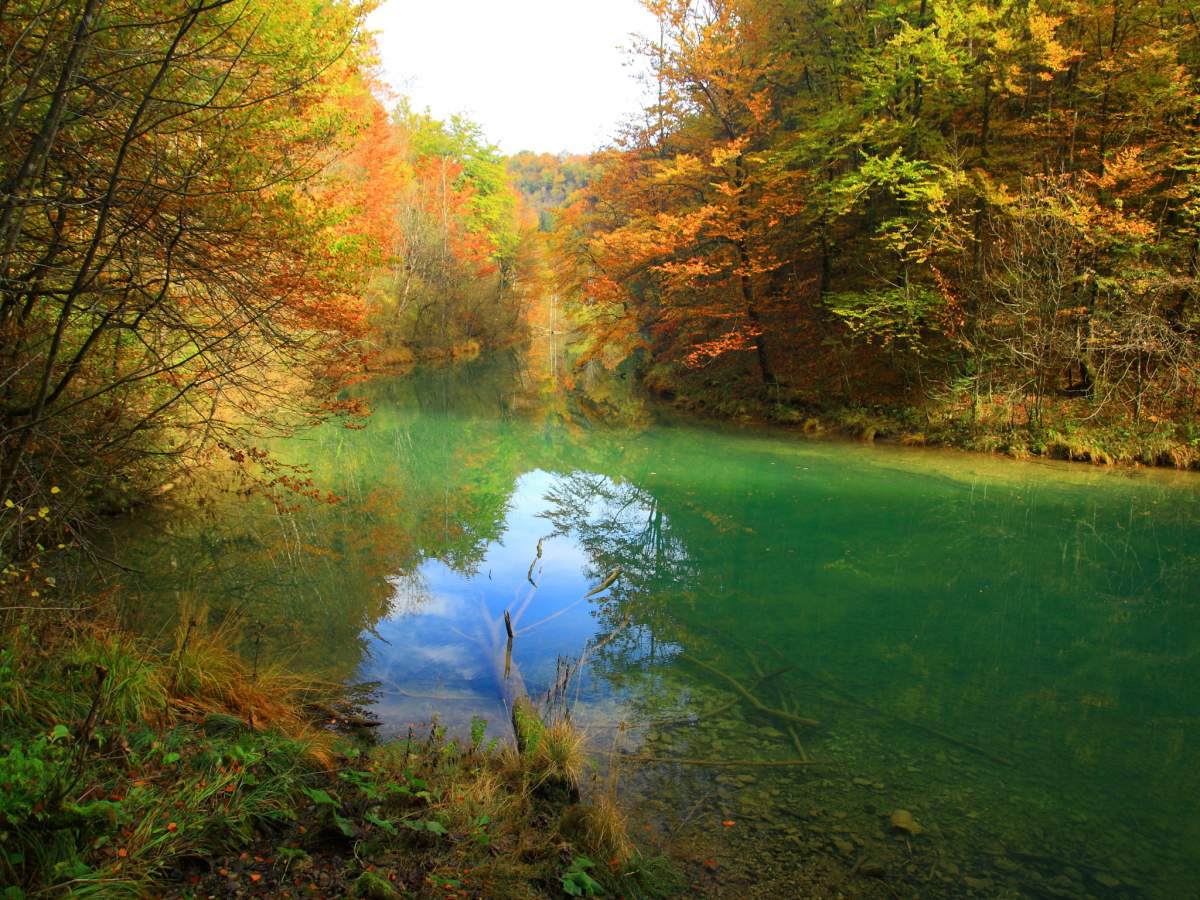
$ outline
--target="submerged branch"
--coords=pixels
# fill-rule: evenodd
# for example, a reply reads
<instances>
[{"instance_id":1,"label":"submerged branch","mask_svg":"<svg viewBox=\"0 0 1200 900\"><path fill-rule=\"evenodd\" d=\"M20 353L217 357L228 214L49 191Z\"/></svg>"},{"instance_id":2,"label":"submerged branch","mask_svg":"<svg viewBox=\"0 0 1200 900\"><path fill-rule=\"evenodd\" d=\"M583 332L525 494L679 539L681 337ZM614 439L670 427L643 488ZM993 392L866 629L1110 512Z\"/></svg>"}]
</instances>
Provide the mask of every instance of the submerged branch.
<instances>
[{"instance_id":1,"label":"submerged branch","mask_svg":"<svg viewBox=\"0 0 1200 900\"><path fill-rule=\"evenodd\" d=\"M680 658L708 672L725 681L741 696L756 709L765 714L781 720L809 727L818 727L822 724L817 720L805 717L766 705L736 679L712 665L685 654L680 654Z\"/></svg>"}]
</instances>

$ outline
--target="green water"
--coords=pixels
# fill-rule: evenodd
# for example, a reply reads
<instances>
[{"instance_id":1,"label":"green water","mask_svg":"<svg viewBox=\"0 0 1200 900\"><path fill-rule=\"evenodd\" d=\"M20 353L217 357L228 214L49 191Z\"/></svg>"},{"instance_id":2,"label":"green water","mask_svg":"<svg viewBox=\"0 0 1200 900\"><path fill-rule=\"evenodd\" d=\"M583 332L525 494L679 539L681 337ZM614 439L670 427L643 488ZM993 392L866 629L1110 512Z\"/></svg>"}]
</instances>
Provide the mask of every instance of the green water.
<instances>
[{"instance_id":1,"label":"green water","mask_svg":"<svg viewBox=\"0 0 1200 900\"><path fill-rule=\"evenodd\" d=\"M512 661L532 696L550 688L561 660L585 661L562 693L598 750L660 760L619 764L621 793L658 840L692 848L697 891L726 896L800 896L813 873L834 873L851 896L1001 896L1194 897L1200 876L1200 479L1170 473L1123 471L801 439L793 435L690 424L657 414L626 382L599 374L567 375L559 355L542 351L377 382L362 390L376 411L363 430L329 427L286 442L280 453L344 499L332 505L293 498L288 508L234 495L179 502L116 527L113 552L134 569L123 595L128 619L147 633L168 633L181 614L242 615L244 652L336 678L378 682L377 713L395 733L439 716L453 728L484 715L494 736L505 734L502 613L517 619ZM724 768L670 763L670 759L790 761L804 758L822 765ZM891 830L888 818L897 809L910 810L924 831L911 837ZM621 573L611 588L580 600L615 569ZM750 704L729 679L750 690L767 711Z\"/></svg>"}]
</instances>

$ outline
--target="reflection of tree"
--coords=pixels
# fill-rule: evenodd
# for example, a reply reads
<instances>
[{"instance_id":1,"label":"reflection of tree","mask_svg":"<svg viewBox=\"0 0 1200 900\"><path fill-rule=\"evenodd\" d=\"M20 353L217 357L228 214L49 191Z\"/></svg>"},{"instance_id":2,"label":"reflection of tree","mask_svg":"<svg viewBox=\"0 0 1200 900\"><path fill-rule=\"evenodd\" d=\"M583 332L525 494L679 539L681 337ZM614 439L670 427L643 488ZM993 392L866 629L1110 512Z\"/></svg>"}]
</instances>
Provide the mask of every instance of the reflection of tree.
<instances>
[{"instance_id":1,"label":"reflection of tree","mask_svg":"<svg viewBox=\"0 0 1200 900\"><path fill-rule=\"evenodd\" d=\"M651 493L633 484L614 481L604 476L586 472L574 472L558 477L545 496L551 507L544 515L553 524L555 533L574 537L587 553L594 568L592 574L598 578L615 569L621 569L622 578L613 591L614 595L651 594L679 587L690 582L697 575L686 546L672 531L659 502Z\"/></svg>"},{"instance_id":2,"label":"reflection of tree","mask_svg":"<svg viewBox=\"0 0 1200 900\"><path fill-rule=\"evenodd\" d=\"M617 639L606 643L595 660L612 671L628 670L637 660L654 659L665 636L676 632L680 623L674 622L670 598L689 588L700 573L683 539L673 530L659 500L647 490L594 473L577 471L558 477L544 496L550 507L543 515L553 524L554 533L570 537L587 553L591 568L589 575L596 581L619 569L620 577L597 606L597 615L607 633L622 629ZM626 618L633 626L624 629Z\"/></svg>"}]
</instances>

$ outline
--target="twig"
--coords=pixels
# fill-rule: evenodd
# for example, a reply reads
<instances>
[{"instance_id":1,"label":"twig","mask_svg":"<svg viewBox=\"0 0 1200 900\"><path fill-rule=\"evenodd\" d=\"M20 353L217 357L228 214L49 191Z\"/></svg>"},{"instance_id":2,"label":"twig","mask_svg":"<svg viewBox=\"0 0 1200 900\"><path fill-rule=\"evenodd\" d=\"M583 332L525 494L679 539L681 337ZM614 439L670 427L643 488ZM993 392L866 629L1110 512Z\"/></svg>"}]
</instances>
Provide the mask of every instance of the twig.
<instances>
[{"instance_id":1,"label":"twig","mask_svg":"<svg viewBox=\"0 0 1200 900\"><path fill-rule=\"evenodd\" d=\"M94 560L98 560L126 572L134 574L143 575L147 574L144 570L123 564L100 554L89 548L86 551L88 556Z\"/></svg>"},{"instance_id":2,"label":"twig","mask_svg":"<svg viewBox=\"0 0 1200 900\"><path fill-rule=\"evenodd\" d=\"M527 579L531 585L535 587L537 586L533 579L533 571L537 561L541 559L543 554L543 544L544 538L539 538L536 549L536 557L530 564L527 575Z\"/></svg>"},{"instance_id":3,"label":"twig","mask_svg":"<svg viewBox=\"0 0 1200 900\"><path fill-rule=\"evenodd\" d=\"M0 612L13 611L76 611L87 607L63 606L6 606L0 608Z\"/></svg>"}]
</instances>

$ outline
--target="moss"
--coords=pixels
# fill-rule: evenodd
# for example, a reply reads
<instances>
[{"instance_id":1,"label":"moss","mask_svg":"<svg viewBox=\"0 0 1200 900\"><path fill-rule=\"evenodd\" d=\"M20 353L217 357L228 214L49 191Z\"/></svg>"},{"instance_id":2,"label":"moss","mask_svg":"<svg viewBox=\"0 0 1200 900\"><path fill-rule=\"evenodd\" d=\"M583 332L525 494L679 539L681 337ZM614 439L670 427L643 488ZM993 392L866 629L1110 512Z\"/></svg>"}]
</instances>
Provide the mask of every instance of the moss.
<instances>
[{"instance_id":1,"label":"moss","mask_svg":"<svg viewBox=\"0 0 1200 900\"><path fill-rule=\"evenodd\" d=\"M1036 456L1101 465L1144 465L1200 470L1200 424L1189 420L1125 422L1101 420L1083 398L1045 405L1040 425L1030 423L1028 406L1009 396L983 397L973 404L944 398L910 405L837 405L824 398L793 388L767 390L744 379L726 383L714 378L703 381L660 365L651 371L653 393L673 405L709 417L797 427L805 434L836 433L865 442L896 439L907 445L950 447L1026 459Z\"/></svg>"}]
</instances>

